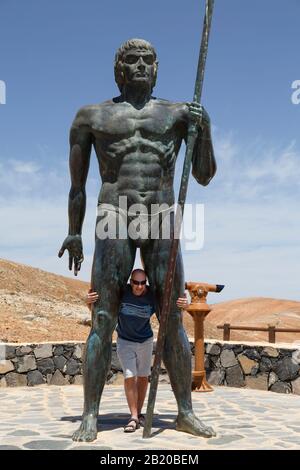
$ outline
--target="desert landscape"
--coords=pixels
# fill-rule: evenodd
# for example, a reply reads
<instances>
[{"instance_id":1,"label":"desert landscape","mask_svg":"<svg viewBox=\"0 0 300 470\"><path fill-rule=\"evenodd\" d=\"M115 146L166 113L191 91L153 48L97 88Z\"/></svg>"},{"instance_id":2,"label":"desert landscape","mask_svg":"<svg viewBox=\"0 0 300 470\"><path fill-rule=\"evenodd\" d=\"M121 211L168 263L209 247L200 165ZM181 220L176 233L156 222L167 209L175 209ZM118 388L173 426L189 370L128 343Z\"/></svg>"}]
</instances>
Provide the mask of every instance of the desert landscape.
<instances>
[{"instance_id":1,"label":"desert landscape","mask_svg":"<svg viewBox=\"0 0 300 470\"><path fill-rule=\"evenodd\" d=\"M61 276L8 260L0 259L0 342L23 342L34 343L46 341L65 341L70 340L85 341L89 332L89 325L90 313L85 303L85 296L89 287L88 283L79 280ZM300 302L290 300L266 298L242 298L212 305L212 309L205 323L205 337L212 339L222 339L223 332L216 327L227 322L233 325L258 326L266 326L270 324L286 328L300 328ZM231 340L258 341L267 341L267 332L232 331ZM276 342L293 342L300 339L300 333L276 333ZM193 339L193 320L187 313L183 311L183 320L185 328L189 337ZM153 318L152 323L155 333L158 328L157 320ZM214 298L212 294L208 299L210 303Z\"/></svg>"}]
</instances>

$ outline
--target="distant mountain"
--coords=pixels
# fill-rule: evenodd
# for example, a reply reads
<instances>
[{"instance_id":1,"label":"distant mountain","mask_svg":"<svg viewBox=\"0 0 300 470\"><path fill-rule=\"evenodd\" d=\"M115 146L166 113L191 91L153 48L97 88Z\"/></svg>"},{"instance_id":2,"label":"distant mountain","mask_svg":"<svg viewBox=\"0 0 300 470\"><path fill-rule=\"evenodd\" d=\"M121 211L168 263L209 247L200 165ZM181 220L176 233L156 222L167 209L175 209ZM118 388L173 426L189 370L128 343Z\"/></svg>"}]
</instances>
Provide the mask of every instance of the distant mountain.
<instances>
[{"instance_id":1,"label":"distant mountain","mask_svg":"<svg viewBox=\"0 0 300 470\"><path fill-rule=\"evenodd\" d=\"M90 313L85 303L85 297L90 284L78 280L61 276L11 261L0 259L0 341L23 342L59 341L73 340L85 341L89 332L89 327L81 323L90 318ZM292 328L300 328L300 302L265 298L246 298L212 305L212 309L205 322L205 338L222 338L223 332L215 327L228 321L233 325L242 325L253 326L273 324L278 326ZM262 341L267 341L267 333L261 332L238 332L231 332L231 339L235 340ZM189 337L193 339L193 319L184 311L183 321ZM277 333L277 341L292 342L300 338L300 334ZM155 331L157 331L158 321L154 318L152 323Z\"/></svg>"},{"instance_id":2,"label":"distant mountain","mask_svg":"<svg viewBox=\"0 0 300 470\"><path fill-rule=\"evenodd\" d=\"M264 326L273 325L284 328L296 328L300 329L300 302L296 301L280 299L258 297L256 298L243 298L231 301L215 304L212 311L206 319L214 326L224 324L225 322L235 326L239 325L252 326ZM247 338L250 341L262 340L267 341L268 336L268 332L251 332L233 331L231 334L231 339ZM300 333L276 333L276 341L291 343L296 340L300 341Z\"/></svg>"},{"instance_id":3,"label":"distant mountain","mask_svg":"<svg viewBox=\"0 0 300 470\"><path fill-rule=\"evenodd\" d=\"M0 259L0 341L27 342L71 340L84 340L88 333L88 329L77 321L89 316L89 311L84 302L84 296L88 289L88 283L46 272L39 269L6 260Z\"/></svg>"}]
</instances>

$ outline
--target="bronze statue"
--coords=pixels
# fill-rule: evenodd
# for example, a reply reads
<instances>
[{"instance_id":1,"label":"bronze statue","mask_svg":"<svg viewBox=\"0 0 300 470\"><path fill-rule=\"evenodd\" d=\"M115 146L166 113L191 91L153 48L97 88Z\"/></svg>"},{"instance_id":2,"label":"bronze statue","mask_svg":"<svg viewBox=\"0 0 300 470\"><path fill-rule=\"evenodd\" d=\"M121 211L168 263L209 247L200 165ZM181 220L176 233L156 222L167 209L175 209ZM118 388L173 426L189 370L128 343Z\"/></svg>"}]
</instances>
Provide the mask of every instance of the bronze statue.
<instances>
[{"instance_id":1,"label":"bronze statue","mask_svg":"<svg viewBox=\"0 0 300 470\"><path fill-rule=\"evenodd\" d=\"M171 209L174 204L174 194L173 183L176 160L182 141L186 140L188 125L191 119L198 124L198 135L193 157L192 172L197 182L206 186L215 174L216 166L211 139L209 115L199 103L176 103L153 97L152 90L156 81L158 64L153 46L143 39L133 39L124 43L115 54L115 78L121 94L117 97L100 104L85 106L79 110L72 125L70 133L70 167L72 184L69 196L69 234L63 243L59 256L67 249L69 253L69 267L77 276L83 257L81 234L86 204L85 187L92 145L97 155L102 183L98 204L97 228L103 224L102 209L108 208L109 221L126 220L127 236L118 229L116 237L98 237L96 232L95 250L92 271L92 289L98 292L100 300L94 304L92 326L87 342L84 370L84 411L81 426L73 435L73 440L88 441L96 440L99 403L111 361L111 337L116 326L121 296L134 264L137 246L139 247L145 270L151 287L160 305L162 301L164 281L167 269L170 245L170 239L163 237L159 226L159 235L153 238L149 237L149 230L141 230L139 236L130 236L129 226L134 217L129 209L135 205L147 208L151 215L151 205L166 205ZM180 251L177 257L176 273L163 360L168 371L178 407L176 429L204 437L215 436L214 431L202 423L193 413L191 397L191 356L189 343L182 324L181 311L176 305L176 299L183 296L185 284L182 259ZM169 214L172 228L172 211L160 209L157 215ZM127 207L120 208L120 198L126 198ZM152 216L145 215L147 223Z\"/></svg>"}]
</instances>

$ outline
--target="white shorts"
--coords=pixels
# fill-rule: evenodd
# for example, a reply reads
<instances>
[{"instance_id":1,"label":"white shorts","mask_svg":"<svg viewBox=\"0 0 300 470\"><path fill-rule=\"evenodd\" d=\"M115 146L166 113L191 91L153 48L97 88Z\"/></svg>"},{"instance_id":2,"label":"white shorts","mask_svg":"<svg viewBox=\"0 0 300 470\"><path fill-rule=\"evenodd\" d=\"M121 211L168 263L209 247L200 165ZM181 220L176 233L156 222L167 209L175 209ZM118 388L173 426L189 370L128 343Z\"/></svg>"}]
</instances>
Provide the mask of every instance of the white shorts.
<instances>
[{"instance_id":1,"label":"white shorts","mask_svg":"<svg viewBox=\"0 0 300 470\"><path fill-rule=\"evenodd\" d=\"M141 377L145 377L151 375L151 367L153 347L153 336L142 343L128 341L121 338L117 338L117 354L120 361L125 379L137 376Z\"/></svg>"}]
</instances>

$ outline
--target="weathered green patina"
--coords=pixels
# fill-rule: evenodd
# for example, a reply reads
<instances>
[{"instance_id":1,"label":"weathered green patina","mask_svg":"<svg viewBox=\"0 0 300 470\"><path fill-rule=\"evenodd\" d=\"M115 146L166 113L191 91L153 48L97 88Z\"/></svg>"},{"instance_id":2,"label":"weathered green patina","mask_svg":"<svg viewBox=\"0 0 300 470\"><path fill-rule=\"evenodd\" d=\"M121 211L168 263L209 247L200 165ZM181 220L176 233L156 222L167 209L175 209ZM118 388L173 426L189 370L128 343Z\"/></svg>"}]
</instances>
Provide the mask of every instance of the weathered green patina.
<instances>
[{"instance_id":1,"label":"weathered green patina","mask_svg":"<svg viewBox=\"0 0 300 470\"><path fill-rule=\"evenodd\" d=\"M97 155L102 183L98 204L100 208L110 203L109 218L116 219L125 211L119 207L120 197L127 197L127 237L121 236L103 239L96 236L92 275L92 288L99 293L99 301L94 305L92 327L87 342L84 370L84 411L81 426L72 439L82 441L93 441L97 435L97 419L101 395L110 364L111 354L111 337L117 322L121 295L133 267L137 248L139 247L147 276L160 305L162 304L164 280L167 272L171 241L159 235L153 239L141 229L140 236L133 238L130 234L129 225L132 220L130 209L135 203L147 208L150 215L152 204L173 206L175 201L173 184L176 160L182 141L186 139L189 125L192 119L198 129L192 161L192 172L197 182L206 186L215 174L216 166L211 139L209 115L199 103L177 103L153 97L152 90L156 81L158 65L155 49L146 40L132 39L123 44L117 52L115 62L115 78L121 93L118 97L99 104L84 107L79 110L72 125L70 135L70 167L72 184L69 196L69 233L62 246L59 256L67 249L69 253L69 267L77 276L83 257L81 234L86 204L85 188L92 146ZM214 435L213 430L202 423L193 413L191 395L191 359L189 343L182 324L181 313L175 302L184 293L184 276L182 258L179 248L177 260L163 359L169 374L178 407L177 429L206 437ZM99 214L96 224L100 226L103 220Z\"/></svg>"}]
</instances>

